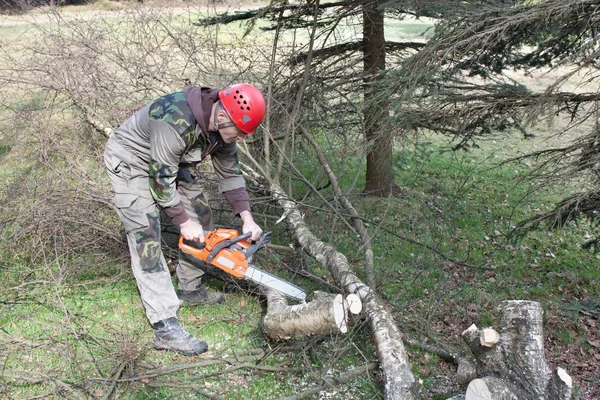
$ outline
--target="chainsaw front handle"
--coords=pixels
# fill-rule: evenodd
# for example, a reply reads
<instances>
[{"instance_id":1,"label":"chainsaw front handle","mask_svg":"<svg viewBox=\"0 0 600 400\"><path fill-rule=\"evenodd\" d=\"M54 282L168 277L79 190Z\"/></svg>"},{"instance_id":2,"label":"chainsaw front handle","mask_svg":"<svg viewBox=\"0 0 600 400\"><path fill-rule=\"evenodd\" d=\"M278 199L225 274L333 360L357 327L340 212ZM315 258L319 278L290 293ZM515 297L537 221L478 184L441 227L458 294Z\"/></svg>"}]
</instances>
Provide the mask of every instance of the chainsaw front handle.
<instances>
[{"instance_id":1,"label":"chainsaw front handle","mask_svg":"<svg viewBox=\"0 0 600 400\"><path fill-rule=\"evenodd\" d=\"M250 245L246 250L245 253L247 258L250 259L251 256L263 247L268 243L270 242L271 234L270 230L269 232L262 233L262 236L255 243Z\"/></svg>"},{"instance_id":2,"label":"chainsaw front handle","mask_svg":"<svg viewBox=\"0 0 600 400\"><path fill-rule=\"evenodd\" d=\"M223 241L216 245L212 250L207 257L206 261L210 263L221 249L227 248L234 244L243 240L249 239L252 235L252 232L248 232L238 236L234 238Z\"/></svg>"}]
</instances>

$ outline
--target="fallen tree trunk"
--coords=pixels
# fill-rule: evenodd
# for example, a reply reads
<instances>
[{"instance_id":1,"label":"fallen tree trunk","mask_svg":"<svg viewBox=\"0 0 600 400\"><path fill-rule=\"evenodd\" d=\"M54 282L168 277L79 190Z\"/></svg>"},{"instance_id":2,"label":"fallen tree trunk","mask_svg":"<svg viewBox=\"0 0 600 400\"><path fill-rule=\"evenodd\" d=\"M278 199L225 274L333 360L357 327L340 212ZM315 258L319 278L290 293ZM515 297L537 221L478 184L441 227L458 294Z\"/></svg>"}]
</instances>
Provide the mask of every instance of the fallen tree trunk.
<instances>
[{"instance_id":1,"label":"fallen tree trunk","mask_svg":"<svg viewBox=\"0 0 600 400\"><path fill-rule=\"evenodd\" d=\"M270 188L273 195L283 209L288 223L292 228L296 238L304 250L317 259L322 265L326 266L335 281L349 293L357 294L363 303L365 311L368 315L385 384L385 399L413 399L416 386L416 382L410 368L410 363L403 344L402 335L396 325L392 316L378 296L353 273L345 256L337 251L332 245L320 241L307 227L302 216L295 203L289 199L281 187L271 181Z\"/></svg>"},{"instance_id":2,"label":"fallen tree trunk","mask_svg":"<svg viewBox=\"0 0 600 400\"><path fill-rule=\"evenodd\" d=\"M345 298L340 294L334 294L323 292L315 292L310 302L292 305L288 305L284 293L272 290L266 290L265 294L268 302L266 315L263 319L263 330L266 336L272 339L285 340L296 337L301 337L315 335L327 335L337 333L346 333L348 329L348 314L359 314L362 308L362 304L358 296L351 294Z\"/></svg>"},{"instance_id":3,"label":"fallen tree trunk","mask_svg":"<svg viewBox=\"0 0 600 400\"><path fill-rule=\"evenodd\" d=\"M512 300L501 303L501 330L500 335L491 328L480 330L473 324L461 334L477 361L479 378L471 381L468 385L465 400L568 400L571 396L572 380L563 368L558 368L555 374L551 372L544 354L542 319L543 311L539 302Z\"/></svg>"}]
</instances>

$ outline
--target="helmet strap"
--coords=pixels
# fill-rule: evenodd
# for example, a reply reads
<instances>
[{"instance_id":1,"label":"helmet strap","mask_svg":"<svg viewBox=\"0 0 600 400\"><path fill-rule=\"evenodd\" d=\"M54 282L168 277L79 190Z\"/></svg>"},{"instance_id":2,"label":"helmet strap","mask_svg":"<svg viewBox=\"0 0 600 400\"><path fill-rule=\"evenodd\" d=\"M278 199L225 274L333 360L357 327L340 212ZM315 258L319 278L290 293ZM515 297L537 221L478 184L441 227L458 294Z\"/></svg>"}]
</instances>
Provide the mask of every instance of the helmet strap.
<instances>
[{"instance_id":1,"label":"helmet strap","mask_svg":"<svg viewBox=\"0 0 600 400\"><path fill-rule=\"evenodd\" d=\"M230 127L236 125L231 120L220 123L218 121L218 115L219 111L224 110L225 110L221 102L219 100L217 107L215 107L215 109L213 117L213 122L215 130L216 131L217 131L221 128L225 128Z\"/></svg>"}]
</instances>

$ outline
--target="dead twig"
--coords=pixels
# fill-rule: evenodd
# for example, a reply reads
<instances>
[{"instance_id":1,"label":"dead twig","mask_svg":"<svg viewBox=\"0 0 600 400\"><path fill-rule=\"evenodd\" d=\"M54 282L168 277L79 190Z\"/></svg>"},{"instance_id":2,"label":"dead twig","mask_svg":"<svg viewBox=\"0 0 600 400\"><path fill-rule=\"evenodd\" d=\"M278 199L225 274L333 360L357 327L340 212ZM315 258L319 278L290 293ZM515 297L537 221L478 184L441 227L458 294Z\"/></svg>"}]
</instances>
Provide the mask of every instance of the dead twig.
<instances>
[{"instance_id":1,"label":"dead twig","mask_svg":"<svg viewBox=\"0 0 600 400\"><path fill-rule=\"evenodd\" d=\"M111 384L106 392L103 397L103 400L108 400L112 394L117 384L117 379L119 379L127 365L129 364L129 360L124 360L120 365L117 370L112 380L111 379Z\"/></svg>"},{"instance_id":2,"label":"dead twig","mask_svg":"<svg viewBox=\"0 0 600 400\"><path fill-rule=\"evenodd\" d=\"M280 398L277 400L298 400L307 398L318 394L323 390L329 389L349 382L359 377L363 377L369 373L377 370L378 364L374 362L368 363L343 373L336 377L332 376L322 378L325 384L317 386L291 396Z\"/></svg>"}]
</instances>

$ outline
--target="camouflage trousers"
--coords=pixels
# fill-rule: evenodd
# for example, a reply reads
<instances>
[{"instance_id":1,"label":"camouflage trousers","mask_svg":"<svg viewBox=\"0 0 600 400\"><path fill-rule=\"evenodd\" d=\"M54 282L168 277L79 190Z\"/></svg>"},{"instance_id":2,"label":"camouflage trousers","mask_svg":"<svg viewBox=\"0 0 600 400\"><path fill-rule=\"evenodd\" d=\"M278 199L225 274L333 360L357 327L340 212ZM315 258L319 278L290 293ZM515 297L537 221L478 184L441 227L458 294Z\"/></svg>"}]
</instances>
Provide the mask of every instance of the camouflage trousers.
<instances>
[{"instance_id":1,"label":"camouflage trousers","mask_svg":"<svg viewBox=\"0 0 600 400\"><path fill-rule=\"evenodd\" d=\"M112 137L107 144L104 156L106 166L115 194L113 203L127 235L132 268L147 317L152 324L164 319L176 317L179 301L174 288L166 261L161 249L161 229L159 209L150 192L148 170ZM212 213L201 188L189 173L177 178L177 188L187 212L190 217L201 224L206 231L212 229ZM180 251L177 270L178 288L182 290L195 290L199 284L204 271L202 261L194 261Z\"/></svg>"}]
</instances>

